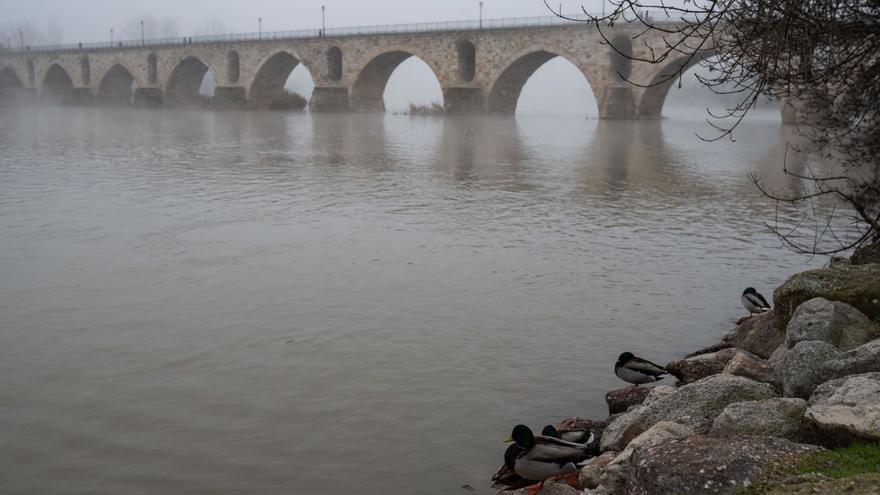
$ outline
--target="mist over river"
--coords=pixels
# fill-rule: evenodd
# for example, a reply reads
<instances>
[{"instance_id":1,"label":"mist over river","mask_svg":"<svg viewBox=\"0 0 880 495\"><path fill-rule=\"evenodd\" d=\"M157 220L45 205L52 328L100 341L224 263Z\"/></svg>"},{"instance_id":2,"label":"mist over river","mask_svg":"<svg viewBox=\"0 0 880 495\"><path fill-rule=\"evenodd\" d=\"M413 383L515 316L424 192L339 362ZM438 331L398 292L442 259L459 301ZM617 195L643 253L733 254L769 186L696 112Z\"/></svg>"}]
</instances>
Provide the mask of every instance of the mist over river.
<instances>
[{"instance_id":1,"label":"mist over river","mask_svg":"<svg viewBox=\"0 0 880 495\"><path fill-rule=\"evenodd\" d=\"M0 477L2 494L451 494L470 484L479 493L494 493L487 480L502 463L503 439L519 421L537 428L570 415L605 418L604 392L625 385L612 374L615 357L625 349L663 363L718 339L744 311L738 300L744 286L768 293L792 273L823 263L785 251L761 223L773 219L774 205L757 192L746 176L756 171L775 187L795 188L798 182L781 174L785 142L794 135L774 114L756 115L739 129L736 142L703 143L693 133L708 130L700 114L649 121L600 121L576 117L411 117L403 115L147 111L86 108L0 108Z\"/></svg>"}]
</instances>

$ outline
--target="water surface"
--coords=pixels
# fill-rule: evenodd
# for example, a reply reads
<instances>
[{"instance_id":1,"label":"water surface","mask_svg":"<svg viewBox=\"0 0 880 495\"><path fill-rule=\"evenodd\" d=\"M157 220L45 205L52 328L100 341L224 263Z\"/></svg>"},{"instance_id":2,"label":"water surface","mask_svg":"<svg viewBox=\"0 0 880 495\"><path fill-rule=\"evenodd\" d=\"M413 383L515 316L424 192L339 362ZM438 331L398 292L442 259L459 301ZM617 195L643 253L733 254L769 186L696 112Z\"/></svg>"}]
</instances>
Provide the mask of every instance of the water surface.
<instances>
[{"instance_id":1,"label":"water surface","mask_svg":"<svg viewBox=\"0 0 880 495\"><path fill-rule=\"evenodd\" d=\"M540 426L570 415L605 417L604 392L623 384L611 372L616 355L627 349L663 363L720 337L742 313L738 294L750 284L767 293L792 273L820 263L785 252L761 226L774 212L745 176L755 170L781 188L798 186L780 174L784 143L792 133L772 119L751 121L740 129L737 142L703 143L693 135L700 121L608 122L572 117L462 118L68 109L4 109L0 125L0 440L0 492L14 494L181 494L454 493L467 483L483 494L505 448L500 442L517 421Z\"/></svg>"}]
</instances>

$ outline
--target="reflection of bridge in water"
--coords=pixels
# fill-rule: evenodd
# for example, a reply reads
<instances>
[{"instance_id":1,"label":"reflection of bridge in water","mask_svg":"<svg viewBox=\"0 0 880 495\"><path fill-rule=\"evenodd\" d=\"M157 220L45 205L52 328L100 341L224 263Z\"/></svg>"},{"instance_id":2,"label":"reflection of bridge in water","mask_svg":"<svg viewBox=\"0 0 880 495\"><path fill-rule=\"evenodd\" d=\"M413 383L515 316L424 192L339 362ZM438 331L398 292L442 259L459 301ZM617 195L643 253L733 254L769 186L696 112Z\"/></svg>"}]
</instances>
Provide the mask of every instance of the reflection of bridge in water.
<instances>
[{"instance_id":1,"label":"reflection of bridge in water","mask_svg":"<svg viewBox=\"0 0 880 495\"><path fill-rule=\"evenodd\" d=\"M427 63L441 85L446 112L514 114L524 83L547 61L562 56L580 69L597 99L600 118L658 118L673 80L665 77L685 64L684 58L656 65L633 62L607 46L592 23L575 23L554 17L533 18L334 29L208 37L30 48L0 54L0 89L4 95L18 95L69 104L132 104L139 107L195 107L200 101L199 89L207 72L212 71L218 83L210 104L215 108L266 108L281 95L289 75L300 63L310 72L316 86L310 104L312 111L384 111L383 93L391 74L405 59L415 56ZM605 31L620 52L646 57L650 46L664 43L658 33L643 34L635 46L632 40L638 29L624 24ZM641 88L622 80L621 74L640 84L665 83ZM703 58L713 55L706 51Z\"/></svg>"}]
</instances>

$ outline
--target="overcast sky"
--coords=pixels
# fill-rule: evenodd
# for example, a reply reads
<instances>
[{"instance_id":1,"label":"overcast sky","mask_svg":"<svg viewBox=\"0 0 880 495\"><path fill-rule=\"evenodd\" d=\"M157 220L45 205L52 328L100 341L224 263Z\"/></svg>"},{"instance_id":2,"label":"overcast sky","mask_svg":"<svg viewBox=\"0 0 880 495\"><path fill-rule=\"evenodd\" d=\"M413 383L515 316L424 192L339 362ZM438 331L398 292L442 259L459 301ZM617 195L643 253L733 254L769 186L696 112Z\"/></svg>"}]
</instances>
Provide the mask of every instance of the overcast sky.
<instances>
[{"instance_id":1,"label":"overcast sky","mask_svg":"<svg viewBox=\"0 0 880 495\"><path fill-rule=\"evenodd\" d=\"M475 19L479 17L479 0L185 0L0 0L0 24L13 24L29 20L39 28L55 22L63 28L64 43L102 41L109 36L109 30L115 27L118 33L131 18L146 16L156 18L174 18L183 34L197 34L214 20L219 20L229 32L249 32L257 30L259 17L263 18L263 31L287 30L318 27L321 23L321 5L327 5L327 27ZM484 18L495 18L549 15L542 0L484 0ZM566 11L575 11L583 4L588 8L601 9L601 0L565 1L553 0L554 7L561 3Z\"/></svg>"}]
</instances>

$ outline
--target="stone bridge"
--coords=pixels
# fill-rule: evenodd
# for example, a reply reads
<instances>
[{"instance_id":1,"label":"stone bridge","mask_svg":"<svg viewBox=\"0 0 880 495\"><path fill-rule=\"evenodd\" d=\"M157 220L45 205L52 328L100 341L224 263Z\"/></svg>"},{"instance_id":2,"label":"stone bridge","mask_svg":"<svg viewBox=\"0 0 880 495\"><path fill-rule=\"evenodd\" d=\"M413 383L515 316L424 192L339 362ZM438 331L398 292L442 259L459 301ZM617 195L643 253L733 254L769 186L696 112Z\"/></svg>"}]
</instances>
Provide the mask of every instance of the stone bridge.
<instances>
[{"instance_id":1,"label":"stone bridge","mask_svg":"<svg viewBox=\"0 0 880 495\"><path fill-rule=\"evenodd\" d=\"M473 23L391 26L384 29L315 31L234 36L227 39L189 38L161 42L143 41L26 49L0 54L0 91L4 94L28 94L51 102L135 105L139 107L194 107L205 101L198 93L206 72L213 71L217 84L211 107L265 109L281 95L289 75L300 63L308 69L316 86L309 105L312 111L383 111L385 86L395 68L410 57L418 57L430 67L441 85L446 112L514 114L520 93L530 76L550 59L563 56L583 73L597 100L600 118L658 118L672 81L645 89L622 80L621 74L642 85L656 82L682 65L683 60L671 60L664 65L635 63L609 47L591 23L562 22L556 18L541 18L545 21L486 20L477 25ZM647 46L662 41L643 34L634 44L635 28L623 24L605 32L620 51L646 56Z\"/></svg>"}]
</instances>

